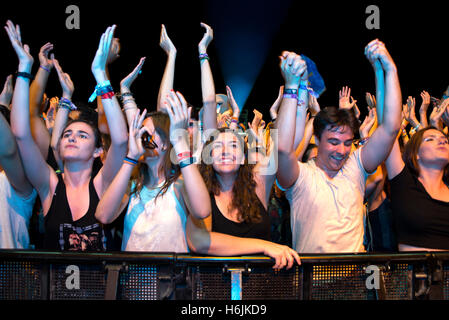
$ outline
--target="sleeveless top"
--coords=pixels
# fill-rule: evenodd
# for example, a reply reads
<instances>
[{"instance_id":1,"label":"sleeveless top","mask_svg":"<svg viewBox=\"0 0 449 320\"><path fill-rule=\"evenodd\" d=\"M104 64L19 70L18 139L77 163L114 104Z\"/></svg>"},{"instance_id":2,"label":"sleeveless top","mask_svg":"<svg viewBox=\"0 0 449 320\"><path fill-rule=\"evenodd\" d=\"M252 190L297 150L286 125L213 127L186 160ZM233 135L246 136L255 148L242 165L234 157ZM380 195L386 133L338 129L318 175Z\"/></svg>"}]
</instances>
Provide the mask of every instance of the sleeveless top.
<instances>
[{"instance_id":1,"label":"sleeveless top","mask_svg":"<svg viewBox=\"0 0 449 320\"><path fill-rule=\"evenodd\" d=\"M243 222L239 223L228 219L222 214L216 203L215 197L212 193L210 196L211 200L212 212L212 231L216 232L244 238L255 238L264 240L271 241L271 235L270 228L271 228L269 216L267 212L259 199L254 205L259 207L262 220L257 223L251 223Z\"/></svg>"},{"instance_id":2,"label":"sleeveless top","mask_svg":"<svg viewBox=\"0 0 449 320\"><path fill-rule=\"evenodd\" d=\"M106 239L102 224L96 220L95 213L99 200L98 196L93 183L93 177L89 183L89 207L85 215L74 222L66 194L66 188L61 174L57 174L58 178L58 183L48 212L44 219L45 223L45 227L44 248L48 250L75 251L105 251L106 247Z\"/></svg>"},{"instance_id":3,"label":"sleeveless top","mask_svg":"<svg viewBox=\"0 0 449 320\"><path fill-rule=\"evenodd\" d=\"M163 182L153 189L143 186L139 194L133 194L130 198L127 212L124 219L124 224L122 248L123 251L171 252L181 253L185 253L189 252L186 237L186 231L187 211L184 205L179 202L175 194L174 183L172 183L164 194L160 195L156 199Z\"/></svg>"}]
</instances>

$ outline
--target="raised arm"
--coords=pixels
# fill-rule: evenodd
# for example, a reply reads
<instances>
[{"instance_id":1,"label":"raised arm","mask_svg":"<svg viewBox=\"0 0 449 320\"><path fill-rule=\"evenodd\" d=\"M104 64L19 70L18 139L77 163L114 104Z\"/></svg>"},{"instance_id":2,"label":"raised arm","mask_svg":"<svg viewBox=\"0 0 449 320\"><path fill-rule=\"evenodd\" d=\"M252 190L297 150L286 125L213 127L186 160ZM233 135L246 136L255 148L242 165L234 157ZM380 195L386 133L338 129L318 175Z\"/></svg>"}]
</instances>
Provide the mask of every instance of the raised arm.
<instances>
[{"instance_id":1,"label":"raised arm","mask_svg":"<svg viewBox=\"0 0 449 320\"><path fill-rule=\"evenodd\" d=\"M100 197L110 184L122 165L122 163L127 151L128 137L126 122L117 99L110 84L106 71L106 63L110 50L113 36L116 26L110 27L102 34L98 48L94 59L92 63L91 69L97 83L97 95L101 95L102 102L107 120L109 128L114 128L110 133L111 141L111 145L109 149L104 163L98 174L94 179L94 183L98 192Z\"/></svg>"},{"instance_id":2,"label":"raised arm","mask_svg":"<svg viewBox=\"0 0 449 320\"><path fill-rule=\"evenodd\" d=\"M0 115L0 169L3 169L9 182L20 196L27 197L32 191L32 187L25 175L25 173L19 153L16 142L9 125L1 112Z\"/></svg>"},{"instance_id":3,"label":"raised arm","mask_svg":"<svg viewBox=\"0 0 449 320\"><path fill-rule=\"evenodd\" d=\"M96 210L95 216L97 220L104 224L108 224L113 222L118 217L122 210L122 205L128 202L129 197L127 193L130 178L135 165L136 165L139 158L143 155L144 151L141 138L146 129L142 124L146 114L146 109L140 116L140 111L137 109L133 120L129 126L129 134L128 151L127 156L123 162L119 171L101 198Z\"/></svg>"},{"instance_id":4,"label":"raised arm","mask_svg":"<svg viewBox=\"0 0 449 320\"><path fill-rule=\"evenodd\" d=\"M396 65L387 50L384 44L376 39L368 44L365 50L366 55L373 60L379 60L382 67L385 73L385 89L384 108L382 118L378 117L378 126L366 144L362 147L361 152L362 164L367 172L374 172L378 166L386 159L389 154L401 125L402 99ZM380 103L379 98L376 103Z\"/></svg>"},{"instance_id":5,"label":"raised arm","mask_svg":"<svg viewBox=\"0 0 449 320\"><path fill-rule=\"evenodd\" d=\"M215 88L214 81L210 65L209 58L207 54L207 49L210 43L213 39L213 31L211 27L204 23L201 23L201 26L206 30L202 39L198 45L199 57L200 61L201 73L201 83L203 107L202 121L203 123L203 131L207 132L208 130L217 129L217 116L216 105Z\"/></svg>"},{"instance_id":6,"label":"raised arm","mask_svg":"<svg viewBox=\"0 0 449 320\"><path fill-rule=\"evenodd\" d=\"M139 62L139 63L130 74L123 79L120 83L120 89L123 106L128 124L128 128L133 122L136 114L139 110L134 98L131 92L131 86L134 81L140 73L146 58L147 57L142 57Z\"/></svg>"},{"instance_id":7,"label":"raised arm","mask_svg":"<svg viewBox=\"0 0 449 320\"><path fill-rule=\"evenodd\" d=\"M233 113L231 120L231 123L228 129L235 130L238 128L238 121L240 114L240 109L237 103L234 98L230 87L228 86L226 86L228 100L230 103Z\"/></svg>"},{"instance_id":8,"label":"raised arm","mask_svg":"<svg viewBox=\"0 0 449 320\"><path fill-rule=\"evenodd\" d=\"M19 60L18 75L15 86L12 103L11 120L11 129L13 134L16 139L21 158L26 160L23 163L26 175L31 184L36 188L42 200L46 197L50 189L50 183L51 175L55 175L54 171L48 166L33 138L31 133L29 115L29 90L30 82L32 77L30 73L34 60L30 53L28 45L23 45L21 39L20 27L8 20L5 29Z\"/></svg>"},{"instance_id":9,"label":"raised arm","mask_svg":"<svg viewBox=\"0 0 449 320\"><path fill-rule=\"evenodd\" d=\"M187 133L188 120L190 119L191 107L187 109L187 103L181 93L172 91L167 99L168 103L166 109L170 119L170 141L173 146L173 151L176 155L176 158L172 153L171 159L177 158L179 162L180 168L183 180L183 187L181 190L184 201L189 211L194 217L202 219L210 215L211 209L210 199L208 190L190 152L188 131Z\"/></svg>"},{"instance_id":10,"label":"raised arm","mask_svg":"<svg viewBox=\"0 0 449 320\"><path fill-rule=\"evenodd\" d=\"M303 120L297 125L304 125L307 108L305 107L298 108L298 99L297 94L289 93L298 90L299 86L307 86L307 67L305 61L298 55L292 52L284 51L280 58L280 69L285 82L283 97L277 119L275 123L275 128L278 129L278 165L277 178L281 186L285 188L291 187L298 177L299 171L294 146L294 139L302 140L302 136L295 137L297 113L298 111ZM304 127L300 132L304 133Z\"/></svg>"},{"instance_id":11,"label":"raised arm","mask_svg":"<svg viewBox=\"0 0 449 320\"><path fill-rule=\"evenodd\" d=\"M427 117L427 111L430 104L430 94L426 91L422 91L420 95L421 95L422 102L419 110L420 118L420 122L422 127L425 128L429 125Z\"/></svg>"},{"instance_id":12,"label":"raised arm","mask_svg":"<svg viewBox=\"0 0 449 320\"><path fill-rule=\"evenodd\" d=\"M10 106L13 94L13 76L12 74L8 76L7 77L4 84L2 92L0 94L0 105L2 105L9 109L10 109Z\"/></svg>"},{"instance_id":13,"label":"raised arm","mask_svg":"<svg viewBox=\"0 0 449 320\"><path fill-rule=\"evenodd\" d=\"M175 69L175 65L177 50L168 35L165 27L162 23L161 30L160 41L160 45L167 55L167 60L163 76L162 78L158 95L157 110L160 111L163 107L166 100L165 98L173 88Z\"/></svg>"},{"instance_id":14,"label":"raised arm","mask_svg":"<svg viewBox=\"0 0 449 320\"><path fill-rule=\"evenodd\" d=\"M71 101L74 90L74 85L69 75L63 71L60 65L58 60L53 58L53 64L57 72L59 81L62 89L62 96L60 100L62 103L58 105L55 117L54 124L51 137L51 146L55 159L57 162L60 169L63 169L62 161L59 156L58 147L59 142L68 119L70 111L75 107L71 103Z\"/></svg>"},{"instance_id":15,"label":"raised arm","mask_svg":"<svg viewBox=\"0 0 449 320\"><path fill-rule=\"evenodd\" d=\"M38 146L43 157L47 160L50 141L50 135L43 119L41 118L44 93L48 80L48 78L53 67L53 62L48 56L49 52L54 49L52 43L47 43L39 50L39 58L40 66L35 77L30 86L30 120L32 135Z\"/></svg>"}]
</instances>

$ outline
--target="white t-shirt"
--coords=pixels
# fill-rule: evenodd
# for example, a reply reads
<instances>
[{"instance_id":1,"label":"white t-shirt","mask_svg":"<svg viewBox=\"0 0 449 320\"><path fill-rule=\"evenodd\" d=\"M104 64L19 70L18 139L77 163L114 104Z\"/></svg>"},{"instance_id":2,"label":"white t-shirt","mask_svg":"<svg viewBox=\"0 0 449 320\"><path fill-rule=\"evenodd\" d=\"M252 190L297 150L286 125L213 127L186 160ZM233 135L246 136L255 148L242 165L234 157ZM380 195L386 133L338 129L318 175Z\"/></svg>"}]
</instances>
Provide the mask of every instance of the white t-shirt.
<instances>
[{"instance_id":1,"label":"white t-shirt","mask_svg":"<svg viewBox=\"0 0 449 320\"><path fill-rule=\"evenodd\" d=\"M25 198L19 195L14 189L9 182L4 171L0 172L0 249L28 249L30 243L29 232L28 230L33 208L37 193L34 189L30 195Z\"/></svg>"},{"instance_id":2,"label":"white t-shirt","mask_svg":"<svg viewBox=\"0 0 449 320\"><path fill-rule=\"evenodd\" d=\"M177 199L174 188L174 183L172 183L165 194L155 199L163 183L161 183L156 189L149 189L144 186L140 193L140 197L133 194L130 199L128 209L124 219L124 229L122 247L122 251L172 252L181 253L185 253L189 252L186 237L186 224L187 218L186 209Z\"/></svg>"},{"instance_id":3,"label":"white t-shirt","mask_svg":"<svg viewBox=\"0 0 449 320\"><path fill-rule=\"evenodd\" d=\"M291 215L292 241L293 248L299 253L311 253L364 252L363 240L364 234L364 207L363 203L366 179L369 175L364 169L360 159L360 149L356 149L349 157L343 166L334 178L329 178L324 171L317 167L314 160L304 163L298 162L299 170L299 176L295 183L286 190L286 197L290 203Z\"/></svg>"}]
</instances>

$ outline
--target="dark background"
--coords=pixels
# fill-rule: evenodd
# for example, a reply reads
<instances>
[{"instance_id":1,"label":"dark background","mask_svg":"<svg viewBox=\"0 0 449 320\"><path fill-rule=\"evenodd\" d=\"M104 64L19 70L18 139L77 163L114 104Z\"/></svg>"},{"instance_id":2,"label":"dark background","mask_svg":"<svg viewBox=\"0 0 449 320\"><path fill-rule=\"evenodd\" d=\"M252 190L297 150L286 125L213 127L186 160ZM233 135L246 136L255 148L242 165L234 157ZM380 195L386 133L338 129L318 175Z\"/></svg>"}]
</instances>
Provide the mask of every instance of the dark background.
<instances>
[{"instance_id":1,"label":"dark background","mask_svg":"<svg viewBox=\"0 0 449 320\"><path fill-rule=\"evenodd\" d=\"M75 84L74 101L87 101L96 84L89 69L102 33L108 25L117 24L115 36L120 38L121 48L120 58L110 66L111 80L115 90L119 90L119 82L136 66L141 56L147 57L142 73L132 86L138 105L154 109L166 59L165 53L159 46L160 27L163 22L178 52L175 75L175 89L181 91L194 106L201 106L200 70L197 46L204 33L199 22L208 23L214 30L214 39L208 49L217 93L224 93L230 74L253 75L254 81L244 108L251 110L255 107L268 117L268 110L278 93L279 86L283 84L278 65L280 53L285 50L303 53L314 60L325 82L327 90L319 99L321 106L338 105L338 91L345 85L349 85L361 111L366 112L365 92L374 92L374 73L364 54L364 48L368 42L376 38L384 41L398 68L404 102L409 95L415 96L418 108L421 101L419 93L426 89L432 96L440 97L449 84L448 73L448 12L439 1L412 2L400 1L340 1L336 2L283 0L247 1L141 1L130 0L121 2L93 1L24 2L20 1L2 3L0 14L2 23L9 19L21 26L23 44L28 44L35 59L33 73L39 66L38 53L41 46L48 42L54 43L54 53L65 72L69 73ZM4 30L0 36L2 64L0 75L1 87L7 75L17 70L17 59ZM365 26L366 6L376 4L380 10L380 30L368 30ZM67 17L66 6L76 4L80 10L80 30L67 30L65 24ZM53 70L46 92L49 96L62 95L56 74ZM239 101L239 89L235 86L233 90Z\"/></svg>"}]
</instances>

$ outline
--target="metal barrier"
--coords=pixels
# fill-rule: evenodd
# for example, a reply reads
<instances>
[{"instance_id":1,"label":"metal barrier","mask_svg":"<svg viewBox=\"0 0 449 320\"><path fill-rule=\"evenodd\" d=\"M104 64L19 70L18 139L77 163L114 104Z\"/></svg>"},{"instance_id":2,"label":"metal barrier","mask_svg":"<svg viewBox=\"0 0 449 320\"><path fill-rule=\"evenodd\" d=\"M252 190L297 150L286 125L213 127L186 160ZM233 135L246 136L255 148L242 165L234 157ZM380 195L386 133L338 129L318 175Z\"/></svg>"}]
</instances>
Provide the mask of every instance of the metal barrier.
<instances>
[{"instance_id":1,"label":"metal barrier","mask_svg":"<svg viewBox=\"0 0 449 320\"><path fill-rule=\"evenodd\" d=\"M287 270L272 270L274 262L271 258L263 256L217 257L167 253L80 253L13 250L0 250L0 300L94 300L98 299L115 300L163 300L167 299L184 300L283 300L403 300L430 299L449 300L449 252L438 252L400 253L391 255L379 254L351 254L301 255L302 264Z\"/></svg>"}]
</instances>

